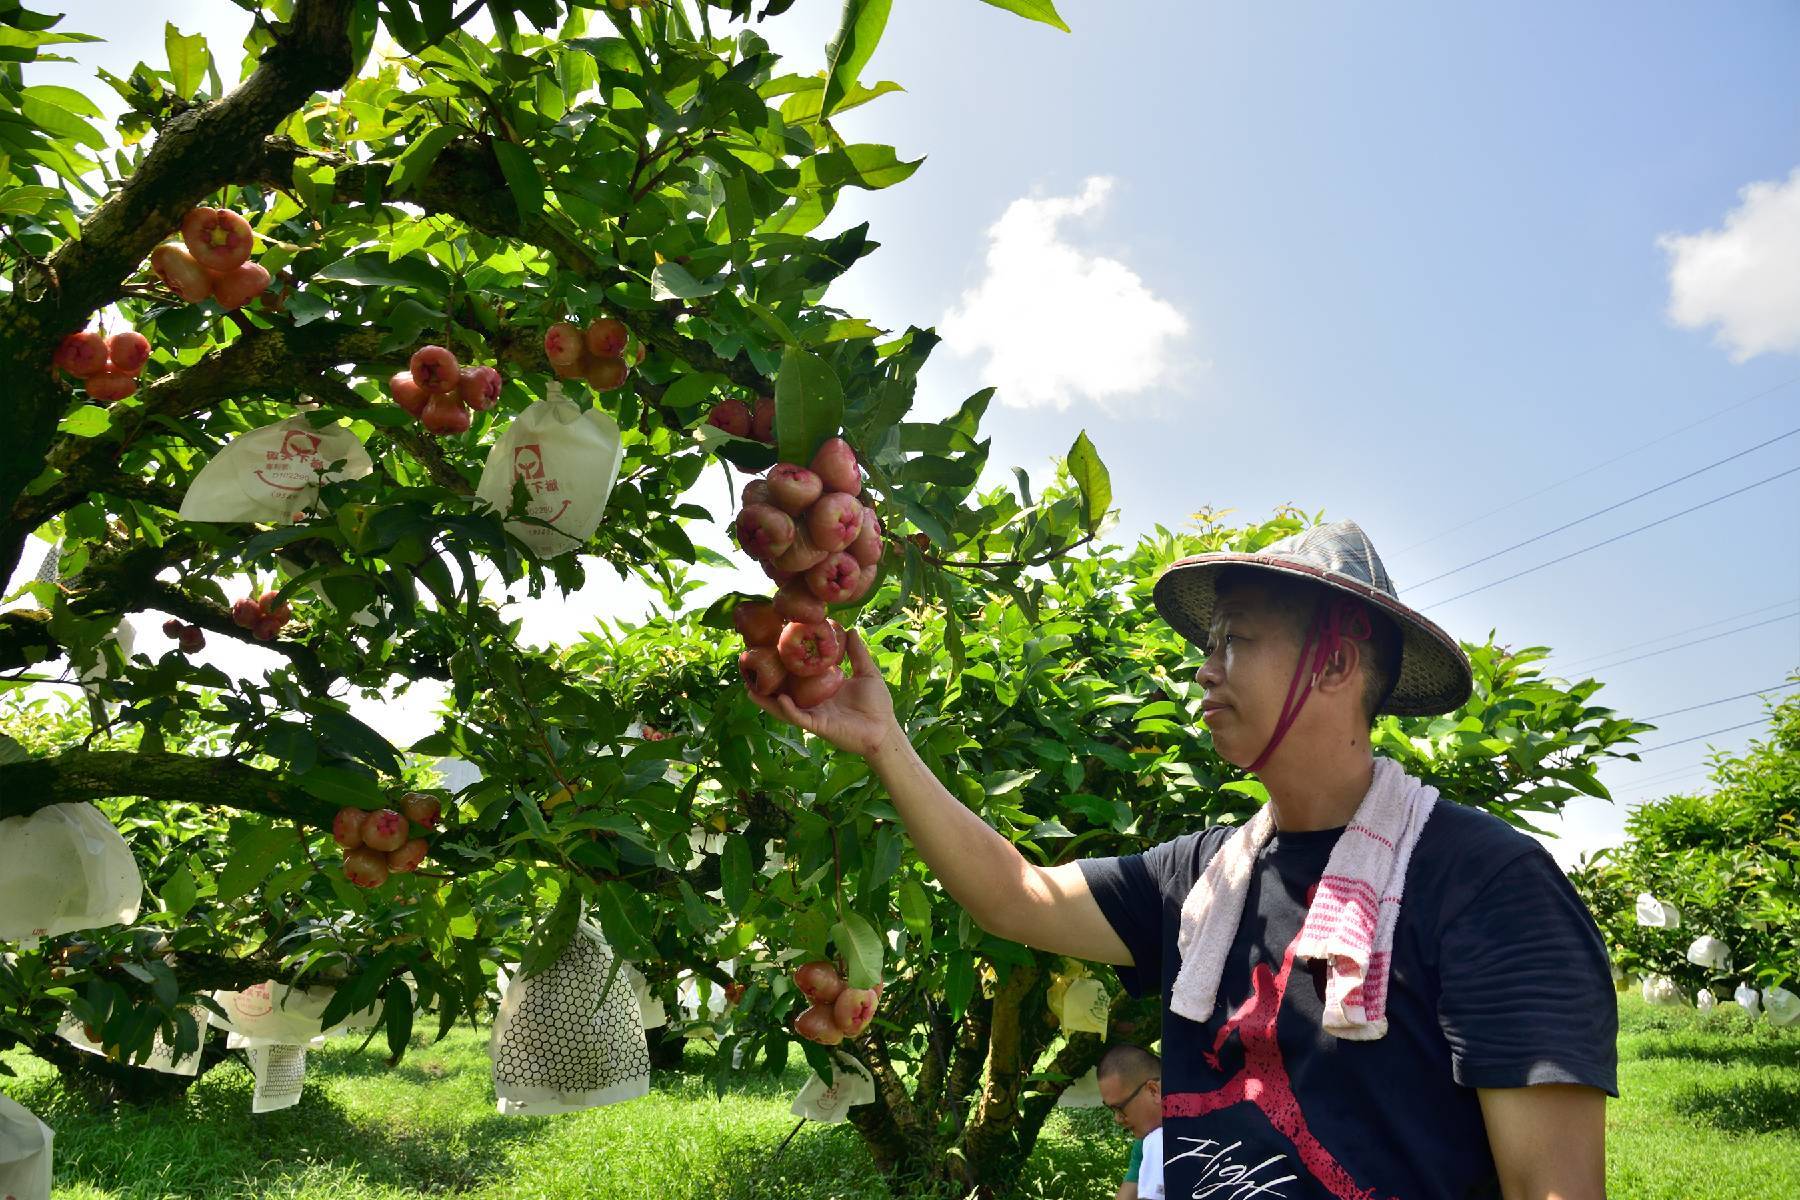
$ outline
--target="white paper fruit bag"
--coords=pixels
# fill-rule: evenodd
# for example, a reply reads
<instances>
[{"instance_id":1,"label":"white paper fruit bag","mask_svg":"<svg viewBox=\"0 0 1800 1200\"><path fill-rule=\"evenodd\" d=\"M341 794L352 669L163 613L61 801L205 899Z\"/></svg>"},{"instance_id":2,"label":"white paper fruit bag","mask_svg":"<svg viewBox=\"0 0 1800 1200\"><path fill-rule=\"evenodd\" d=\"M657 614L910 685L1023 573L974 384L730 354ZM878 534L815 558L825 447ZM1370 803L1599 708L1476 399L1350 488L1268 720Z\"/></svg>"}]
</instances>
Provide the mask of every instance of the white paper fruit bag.
<instances>
[{"instance_id":1,"label":"white paper fruit bag","mask_svg":"<svg viewBox=\"0 0 1800 1200\"><path fill-rule=\"evenodd\" d=\"M26 816L0 819L0 941L18 941L29 950L43 937L135 921L144 885L129 847L114 826L92 804L73 802L50 805Z\"/></svg>"},{"instance_id":2,"label":"white paper fruit bag","mask_svg":"<svg viewBox=\"0 0 1800 1200\"><path fill-rule=\"evenodd\" d=\"M185 1009L196 1025L199 1041L195 1049L184 1057L177 1058L174 1047L159 1031L155 1036L149 1057L141 1061L130 1061L129 1065L166 1074L190 1077L196 1076L201 1065L208 1028L209 1013L204 1007L196 1005ZM105 1047L88 1036L83 1023L69 1012L58 1025L58 1036L83 1052L105 1055Z\"/></svg>"},{"instance_id":3,"label":"white paper fruit bag","mask_svg":"<svg viewBox=\"0 0 1800 1200\"><path fill-rule=\"evenodd\" d=\"M1680 925L1680 912L1675 906L1659 900L1649 893L1639 893L1635 903L1636 922L1643 927L1675 929Z\"/></svg>"},{"instance_id":4,"label":"white paper fruit bag","mask_svg":"<svg viewBox=\"0 0 1800 1200\"><path fill-rule=\"evenodd\" d=\"M316 502L321 483L366 475L373 467L366 449L349 429L338 424L315 429L304 415L299 415L244 433L233 440L199 472L189 487L178 515L192 521L290 523L301 519Z\"/></svg>"},{"instance_id":5,"label":"white paper fruit bag","mask_svg":"<svg viewBox=\"0 0 1800 1200\"><path fill-rule=\"evenodd\" d=\"M875 1102L874 1082L865 1069L851 1056L838 1051L833 1053L834 1072L832 1082L828 1084L816 1074L811 1077L789 1107L793 1115L824 1123L838 1123L846 1120L848 1108Z\"/></svg>"},{"instance_id":6,"label":"white paper fruit bag","mask_svg":"<svg viewBox=\"0 0 1800 1200\"><path fill-rule=\"evenodd\" d=\"M373 1006L352 1014L327 1030L320 1019L336 993L331 987L293 988L270 980L238 991L213 991L210 996L228 1015L209 1014L212 1025L229 1032L228 1049L276 1045L323 1045L323 1037L374 1028L380 1019L380 1008Z\"/></svg>"},{"instance_id":7,"label":"white paper fruit bag","mask_svg":"<svg viewBox=\"0 0 1800 1200\"><path fill-rule=\"evenodd\" d=\"M584 545L598 526L621 463L620 433L612 417L598 409L583 411L553 383L546 399L534 403L515 419L492 447L475 494L500 513L512 512L515 483L522 483L530 499L524 514L551 527L511 520L506 527L540 558L551 558Z\"/></svg>"},{"instance_id":8,"label":"white paper fruit bag","mask_svg":"<svg viewBox=\"0 0 1800 1200\"><path fill-rule=\"evenodd\" d=\"M53 1131L28 1110L8 1097L0 1094L0 1196L12 1200L51 1200Z\"/></svg>"}]
</instances>

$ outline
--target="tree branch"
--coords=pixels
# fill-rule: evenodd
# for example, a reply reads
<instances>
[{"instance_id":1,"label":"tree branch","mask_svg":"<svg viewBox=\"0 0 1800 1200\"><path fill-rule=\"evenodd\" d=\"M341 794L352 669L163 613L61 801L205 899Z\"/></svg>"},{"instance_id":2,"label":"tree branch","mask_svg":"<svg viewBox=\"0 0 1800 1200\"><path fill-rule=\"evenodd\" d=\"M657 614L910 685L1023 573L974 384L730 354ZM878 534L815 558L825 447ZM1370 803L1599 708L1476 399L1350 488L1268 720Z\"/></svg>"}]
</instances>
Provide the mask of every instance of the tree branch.
<instances>
[{"instance_id":1,"label":"tree branch","mask_svg":"<svg viewBox=\"0 0 1800 1200\"><path fill-rule=\"evenodd\" d=\"M67 332L84 327L94 312L120 295L121 286L199 198L246 173L265 137L316 91L342 86L354 66L347 28L357 0L296 0L291 20L277 28L275 41L251 76L224 98L182 111L165 125L139 167L82 222L79 235L65 242L0 304L0 362L7 371L13 404L10 437L0 451L0 511L10 511L41 468L68 395L49 364L54 343ZM11 575L32 525L0 531L0 577Z\"/></svg>"},{"instance_id":2,"label":"tree branch","mask_svg":"<svg viewBox=\"0 0 1800 1200\"><path fill-rule=\"evenodd\" d=\"M0 818L27 815L51 804L133 796L172 801L202 802L328 828L337 809L277 775L229 758L203 758L168 752L148 752L68 750L54 756L0 764Z\"/></svg>"}]
</instances>

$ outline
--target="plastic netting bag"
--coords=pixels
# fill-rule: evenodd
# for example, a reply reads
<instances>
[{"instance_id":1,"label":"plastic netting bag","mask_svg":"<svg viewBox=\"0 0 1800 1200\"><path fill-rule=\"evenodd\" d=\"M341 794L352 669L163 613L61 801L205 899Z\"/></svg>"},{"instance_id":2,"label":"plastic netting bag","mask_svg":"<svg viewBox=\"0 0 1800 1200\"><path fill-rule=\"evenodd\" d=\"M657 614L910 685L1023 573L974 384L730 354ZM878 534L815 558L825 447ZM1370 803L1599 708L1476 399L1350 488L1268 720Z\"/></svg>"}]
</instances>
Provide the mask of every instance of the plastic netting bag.
<instances>
[{"instance_id":1,"label":"plastic netting bag","mask_svg":"<svg viewBox=\"0 0 1800 1200\"><path fill-rule=\"evenodd\" d=\"M489 1044L498 1112L507 1115L536 1115L575 1111L637 1098L648 1093L650 1062L639 1003L623 970L597 927L583 919L557 961L535 976L509 979Z\"/></svg>"},{"instance_id":2,"label":"plastic netting bag","mask_svg":"<svg viewBox=\"0 0 1800 1200\"><path fill-rule=\"evenodd\" d=\"M322 483L367 475L373 466L365 447L348 428L338 424L315 428L305 415L298 415L240 434L209 461L194 478L183 500L178 516L189 521L291 523L302 519L316 502Z\"/></svg>"},{"instance_id":3,"label":"plastic netting bag","mask_svg":"<svg viewBox=\"0 0 1800 1200\"><path fill-rule=\"evenodd\" d=\"M8 1200L50 1200L52 1179L53 1131L26 1108L10 1098L0 1094L0 1196Z\"/></svg>"},{"instance_id":4,"label":"plastic netting bag","mask_svg":"<svg viewBox=\"0 0 1800 1200\"><path fill-rule=\"evenodd\" d=\"M502 513L512 513L515 485L523 485L529 499L523 514L547 524L510 520L506 527L540 558L551 558L584 545L597 528L619 470L622 455L620 433L614 420L600 409L582 410L553 383L546 399L535 402L511 422L492 446L475 495Z\"/></svg>"},{"instance_id":5,"label":"plastic netting bag","mask_svg":"<svg viewBox=\"0 0 1800 1200\"><path fill-rule=\"evenodd\" d=\"M94 805L81 802L53 804L25 816L0 819L0 940L17 941L29 950L43 937L135 921L144 889L137 865L122 835Z\"/></svg>"}]
</instances>

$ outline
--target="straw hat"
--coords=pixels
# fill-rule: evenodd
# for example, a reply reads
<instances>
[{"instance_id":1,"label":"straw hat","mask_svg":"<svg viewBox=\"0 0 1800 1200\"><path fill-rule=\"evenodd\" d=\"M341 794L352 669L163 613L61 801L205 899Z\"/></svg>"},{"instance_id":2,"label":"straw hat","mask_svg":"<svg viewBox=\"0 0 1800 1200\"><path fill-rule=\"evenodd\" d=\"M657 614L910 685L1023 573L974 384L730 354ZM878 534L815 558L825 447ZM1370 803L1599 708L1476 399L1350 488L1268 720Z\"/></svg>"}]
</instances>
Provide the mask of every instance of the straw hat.
<instances>
[{"instance_id":1,"label":"straw hat","mask_svg":"<svg viewBox=\"0 0 1800 1200\"><path fill-rule=\"evenodd\" d=\"M1399 676L1380 712L1404 716L1441 714L1458 709L1472 694L1472 675L1469 660L1455 639L1419 613L1398 601L1394 586L1368 536L1351 520L1312 527L1252 553L1222 552L1191 556L1169 566L1156 581L1152 598L1161 617L1190 641L1204 646L1211 624L1219 572L1227 567L1248 567L1313 581L1363 600L1393 620L1403 634Z\"/></svg>"}]
</instances>

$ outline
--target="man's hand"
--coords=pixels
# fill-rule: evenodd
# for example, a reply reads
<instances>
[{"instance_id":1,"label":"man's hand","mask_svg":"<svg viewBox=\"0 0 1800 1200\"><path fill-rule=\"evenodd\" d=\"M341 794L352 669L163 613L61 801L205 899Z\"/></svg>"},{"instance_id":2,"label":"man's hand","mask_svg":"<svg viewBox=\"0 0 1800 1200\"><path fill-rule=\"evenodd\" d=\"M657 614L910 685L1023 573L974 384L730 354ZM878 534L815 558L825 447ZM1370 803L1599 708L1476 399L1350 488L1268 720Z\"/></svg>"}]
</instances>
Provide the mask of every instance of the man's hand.
<instances>
[{"instance_id":1,"label":"man's hand","mask_svg":"<svg viewBox=\"0 0 1800 1200\"><path fill-rule=\"evenodd\" d=\"M860 634L848 631L848 656L855 673L834 697L810 709L799 709L787 695L768 697L751 694L752 700L767 712L820 737L842 750L868 758L884 747L904 740L895 717L891 695Z\"/></svg>"},{"instance_id":2,"label":"man's hand","mask_svg":"<svg viewBox=\"0 0 1800 1200\"><path fill-rule=\"evenodd\" d=\"M1478 1097L1505 1200L1605 1200L1605 1093L1596 1088L1574 1085L1540 1085L1516 1088L1478 1089Z\"/></svg>"}]
</instances>

